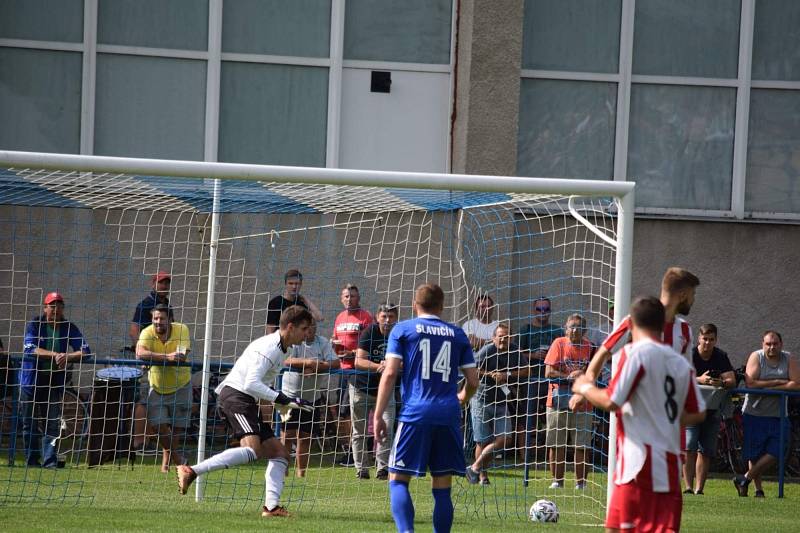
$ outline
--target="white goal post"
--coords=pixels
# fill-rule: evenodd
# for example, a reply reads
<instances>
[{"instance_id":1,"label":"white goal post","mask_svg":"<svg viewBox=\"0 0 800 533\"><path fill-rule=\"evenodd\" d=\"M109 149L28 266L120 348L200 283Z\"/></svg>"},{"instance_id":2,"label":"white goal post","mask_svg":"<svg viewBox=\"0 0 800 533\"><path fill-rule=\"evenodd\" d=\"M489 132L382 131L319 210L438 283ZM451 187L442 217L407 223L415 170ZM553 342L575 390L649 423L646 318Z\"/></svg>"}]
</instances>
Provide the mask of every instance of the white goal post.
<instances>
[{"instance_id":1,"label":"white goal post","mask_svg":"<svg viewBox=\"0 0 800 533\"><path fill-rule=\"evenodd\" d=\"M215 324L229 325L215 316L217 296L224 297L223 273L218 273L217 254L221 245L236 240L238 236L221 236L220 229L226 183L250 182L313 207L319 213L340 213L342 209L336 202L353 202L355 198L364 198L366 206L361 211L382 212L371 227L367 218L323 220L319 227L310 225L286 230L268 229L259 234L274 246L285 232L308 232L325 226L341 232L352 226L373 231L394 217L402 217L403 207L395 207L394 201L399 197L398 206L412 204L426 193L405 194L407 190L453 193L495 193L503 197L486 196L469 204L470 209L504 203L514 219L528 222L545 212L549 216L558 209L558 216L570 218L613 251L613 262L605 270L613 279L603 280L613 293L604 296L606 302L615 301L613 321L617 325L627 313L630 300L634 209L634 186L633 182L357 170L128 158L4 151L0 150L0 177L37 184L64 198L80 198L86 208L115 210L136 209L134 199L141 189L127 188L128 178L149 177L179 178L182 187L191 188L194 182L209 192L210 207L204 213L211 216L204 227L210 229L210 236L204 239L206 266L199 266L200 278L208 277L204 294L197 304L197 323L204 327L202 347L194 349L202 355L202 387L197 455L198 461L204 458L209 393L212 359ZM359 244L365 237L359 233L353 240L358 260L365 264L375 261L378 271L387 260L383 257L373 258L368 250L359 250ZM0 204L36 206L36 202L26 203L26 190L17 193L9 189L0 195ZM468 270L471 259L464 254L463 243L452 244L455 269ZM479 284L462 280L451 288L474 298L475 291L486 289ZM611 417L607 471L614 472L614 421ZM95 185L107 188L119 187L119 194L93 197L90 188ZM450 223L454 239L460 239L463 228L460 220ZM408 243L399 243L396 230L387 240L396 248L408 247ZM402 300L408 287L385 290ZM152 210L173 210L169 199ZM453 211L463 209L456 197L450 204ZM196 498L203 498L203 484L198 483ZM530 261L526 258L517 259L512 252L506 261ZM591 205L595 198L609 200L601 205ZM576 276L597 277L594 273L577 272ZM435 272L438 267L427 265L425 272ZM511 281L502 281L497 286L510 287ZM316 246L333 246L322 239ZM537 233L545 233L544 225L539 224ZM561 229L547 227L555 236ZM607 499L610 495L610 483L606 483ZM414 221L414 227L430 223ZM397 274L402 281L405 271ZM387 287L396 283L392 277ZM395 250L395 254L412 253ZM399 227L403 222L392 220ZM527 252L521 247L517 254Z\"/></svg>"}]
</instances>

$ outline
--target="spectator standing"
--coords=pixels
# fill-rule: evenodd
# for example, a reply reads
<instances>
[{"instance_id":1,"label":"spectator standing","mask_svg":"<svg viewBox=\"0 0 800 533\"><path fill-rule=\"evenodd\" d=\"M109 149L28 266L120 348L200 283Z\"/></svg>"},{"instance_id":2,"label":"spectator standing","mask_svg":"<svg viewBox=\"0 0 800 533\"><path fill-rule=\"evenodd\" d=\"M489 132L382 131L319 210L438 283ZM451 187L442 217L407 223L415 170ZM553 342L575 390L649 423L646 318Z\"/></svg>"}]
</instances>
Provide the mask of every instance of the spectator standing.
<instances>
[{"instance_id":1,"label":"spectator standing","mask_svg":"<svg viewBox=\"0 0 800 533\"><path fill-rule=\"evenodd\" d=\"M495 327L490 344L486 344L475 356L479 379L478 390L469 402L475 447L475 462L467 467L466 474L468 482L486 485L490 483L485 467L492 455L507 448L512 441L514 428L508 409L508 402L511 391L508 385L528 376L529 368L527 362L520 352L517 345L510 342L510 325L501 322Z\"/></svg>"},{"instance_id":2,"label":"spectator standing","mask_svg":"<svg viewBox=\"0 0 800 533\"><path fill-rule=\"evenodd\" d=\"M720 424L719 406L726 396L725 389L730 389L736 386L735 372L726 353L717 347L718 331L716 325L708 323L700 326L697 345L692 349L692 359L697 381L706 404L706 418L701 424L686 427L686 459L683 466L683 472L685 487L684 494L693 494L702 495L711 462L716 453L716 447Z\"/></svg>"},{"instance_id":3,"label":"spectator standing","mask_svg":"<svg viewBox=\"0 0 800 533\"><path fill-rule=\"evenodd\" d=\"M151 277L151 293L137 305L129 327L129 334L133 355L135 353L141 331L152 324L152 312L156 305L164 305L168 308L170 321L174 321L174 313L169 301L169 295L171 287L171 276L168 272L161 270ZM146 447L148 437L155 434L155 430L147 424L147 399L149 392L149 383L147 378L143 377L139 382L139 387L136 394L137 400L134 406L132 448L136 451L157 453L157 448L150 449Z\"/></svg>"},{"instance_id":4,"label":"spectator standing","mask_svg":"<svg viewBox=\"0 0 800 533\"><path fill-rule=\"evenodd\" d=\"M162 460L161 471L167 474L171 462L177 465L183 464L183 458L178 451L180 432L186 430L190 422L192 401L191 368L187 366L177 366L173 363L188 363L191 349L190 333L187 325L171 321L169 307L164 304L157 304L152 311L152 324L142 330L136 348L136 357L150 364L149 376L150 388L147 400L147 421L157 429L162 449Z\"/></svg>"},{"instance_id":5,"label":"spectator standing","mask_svg":"<svg viewBox=\"0 0 800 533\"><path fill-rule=\"evenodd\" d=\"M593 347L589 340L585 337L586 325L585 319L579 314L573 314L568 317L564 327L566 335L555 340L551 346L545 359L545 374L547 378L560 378L564 382L550 382L547 401L546 424L546 445L548 449L549 465L553 480L550 489L563 488L567 446L571 443L574 447L574 457L576 482L575 489L582 490L586 488L586 451L592 444L592 420L591 405L585 402L574 412L568 407L572 389L566 380L573 380L583 374L591 358Z\"/></svg>"},{"instance_id":6,"label":"spectator standing","mask_svg":"<svg viewBox=\"0 0 800 533\"><path fill-rule=\"evenodd\" d=\"M368 445L370 441L368 427L370 413L375 407L380 379L386 366L385 352L390 332L398 320L397 305L389 303L380 306L376 315L376 323L369 326L361 335L355 361L355 368L368 373L355 375L351 378L349 388L352 423L352 447L358 479L369 479L369 467L371 452ZM376 465L377 467L376 478L380 480L388 480L388 464L391 447L396 410L394 395L390 395L383 416L387 429L387 439L377 443Z\"/></svg>"},{"instance_id":7,"label":"spectator standing","mask_svg":"<svg viewBox=\"0 0 800 533\"><path fill-rule=\"evenodd\" d=\"M563 328L551 323L552 304L550 299L543 296L534 301L532 323L524 325L520 333L520 348L528 358L530 368L527 391L522 390L520 396L526 399L523 404L517 406L517 414L526 413L529 420L523 422L524 418L518 417L518 424L526 427L518 428L522 431L531 430L538 435L538 429L545 409L548 392L548 384L545 379L544 360L553 341L558 338L564 336ZM526 438L526 445L531 445L527 441L532 435L528 434Z\"/></svg>"},{"instance_id":8,"label":"spectator standing","mask_svg":"<svg viewBox=\"0 0 800 533\"><path fill-rule=\"evenodd\" d=\"M20 407L26 462L28 466L41 466L45 468L62 468L66 465L57 456L57 442L60 432L60 420L67 365L80 360L90 353L90 348L78 327L66 319L64 314L65 300L58 292L51 292L44 297L43 314L32 319L26 326L22 364L20 375ZM44 430L44 439L39 427Z\"/></svg>"},{"instance_id":9,"label":"spectator standing","mask_svg":"<svg viewBox=\"0 0 800 533\"><path fill-rule=\"evenodd\" d=\"M341 368L346 369L353 369L360 336L374 321L370 313L360 307L360 296L359 289L354 284L347 284L341 292L341 302L344 308L337 316L335 320L333 335L331 341L338 356L341 360Z\"/></svg>"},{"instance_id":10,"label":"spectator standing","mask_svg":"<svg viewBox=\"0 0 800 533\"><path fill-rule=\"evenodd\" d=\"M495 308L494 300L487 294L481 294L475 299L474 308L475 317L462 324L462 328L469 338L473 351L477 352L492 339L499 320L493 319Z\"/></svg>"},{"instance_id":11,"label":"spectator standing","mask_svg":"<svg viewBox=\"0 0 800 533\"><path fill-rule=\"evenodd\" d=\"M285 360L284 365L292 370L283 373L282 386L282 393L289 397L298 397L318 407L326 405L331 378L330 371L339 368L339 361L332 349L329 340L316 334L316 321L312 321L311 325L302 343L292 347L289 357ZM304 477L308 466L311 438L313 430L315 412L302 409L291 409L289 417L285 422L283 440L285 446L289 443L296 441L296 477Z\"/></svg>"},{"instance_id":12,"label":"spectator standing","mask_svg":"<svg viewBox=\"0 0 800 533\"><path fill-rule=\"evenodd\" d=\"M761 475L775 464L779 456L781 423L784 427L787 442L790 430L788 418L780 419L780 402L787 402L787 397L747 393L742 407L744 436L743 451L743 458L748 460L749 470L743 475L738 475L732 480L739 495L744 497L748 496L748 486L752 480L756 489L755 497L764 497ZM776 331L767 329L762 338L762 349L751 353L746 364L745 381L747 388L777 390L800 390L800 365L783 348L782 336Z\"/></svg>"},{"instance_id":13,"label":"spectator standing","mask_svg":"<svg viewBox=\"0 0 800 533\"><path fill-rule=\"evenodd\" d=\"M288 307L294 305L298 305L310 311L316 323L324 322L324 318L320 311L314 302L306 295L300 293L303 283L303 275L297 269L289 269L284 276L284 290L282 294L271 299L268 304L268 308L266 329L266 333L269 334L277 330L281 314Z\"/></svg>"}]
</instances>

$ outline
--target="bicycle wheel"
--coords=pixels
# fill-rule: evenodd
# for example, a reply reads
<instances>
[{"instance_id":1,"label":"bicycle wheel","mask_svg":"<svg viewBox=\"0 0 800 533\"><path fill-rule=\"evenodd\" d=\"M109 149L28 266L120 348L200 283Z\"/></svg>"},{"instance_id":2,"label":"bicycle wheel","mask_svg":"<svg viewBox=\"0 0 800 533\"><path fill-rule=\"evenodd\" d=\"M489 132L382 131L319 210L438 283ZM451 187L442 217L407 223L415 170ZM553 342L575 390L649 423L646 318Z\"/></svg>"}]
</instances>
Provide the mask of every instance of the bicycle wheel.
<instances>
[{"instance_id":1,"label":"bicycle wheel","mask_svg":"<svg viewBox=\"0 0 800 533\"><path fill-rule=\"evenodd\" d=\"M743 438L743 429L740 417L735 416L726 421L726 426L727 444L726 448L728 463L732 472L738 475L742 475L748 470L747 463L742 456Z\"/></svg>"},{"instance_id":2,"label":"bicycle wheel","mask_svg":"<svg viewBox=\"0 0 800 533\"><path fill-rule=\"evenodd\" d=\"M62 403L61 422L61 428L58 443L58 451L59 455L80 454L81 448L85 446L85 438L88 433L89 416L88 411L84 403L74 391L68 389L64 391Z\"/></svg>"}]
</instances>

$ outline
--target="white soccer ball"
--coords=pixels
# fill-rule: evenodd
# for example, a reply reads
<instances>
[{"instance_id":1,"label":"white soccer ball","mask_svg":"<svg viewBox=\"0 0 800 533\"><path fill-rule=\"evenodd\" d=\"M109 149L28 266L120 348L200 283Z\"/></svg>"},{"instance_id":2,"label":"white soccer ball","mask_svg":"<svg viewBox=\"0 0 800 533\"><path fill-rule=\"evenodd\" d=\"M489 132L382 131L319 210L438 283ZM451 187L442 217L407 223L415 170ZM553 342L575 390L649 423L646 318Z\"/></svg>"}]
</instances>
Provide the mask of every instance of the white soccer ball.
<instances>
[{"instance_id":1,"label":"white soccer ball","mask_svg":"<svg viewBox=\"0 0 800 533\"><path fill-rule=\"evenodd\" d=\"M531 521L536 522L554 523L558 521L559 515L558 509L555 503L549 500L541 499L535 502L531 507L529 511L529 517Z\"/></svg>"}]
</instances>

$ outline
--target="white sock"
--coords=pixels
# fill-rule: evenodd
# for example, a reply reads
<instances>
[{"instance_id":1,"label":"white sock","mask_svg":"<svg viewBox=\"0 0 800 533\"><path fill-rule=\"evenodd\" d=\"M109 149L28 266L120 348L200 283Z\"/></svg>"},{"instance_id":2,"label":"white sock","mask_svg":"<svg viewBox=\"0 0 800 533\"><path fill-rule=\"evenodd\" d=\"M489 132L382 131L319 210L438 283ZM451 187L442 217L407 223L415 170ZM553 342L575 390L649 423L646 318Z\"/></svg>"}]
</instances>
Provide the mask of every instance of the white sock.
<instances>
[{"instance_id":1,"label":"white sock","mask_svg":"<svg viewBox=\"0 0 800 533\"><path fill-rule=\"evenodd\" d=\"M197 475L202 475L217 470L256 461L257 458L256 453L251 447L240 447L227 449L207 459L196 465L191 467Z\"/></svg>"},{"instance_id":2,"label":"white sock","mask_svg":"<svg viewBox=\"0 0 800 533\"><path fill-rule=\"evenodd\" d=\"M273 510L279 503L288 465L288 461L283 458L277 458L275 459L270 459L265 474L265 479L266 483L265 490L265 505L268 510Z\"/></svg>"}]
</instances>

